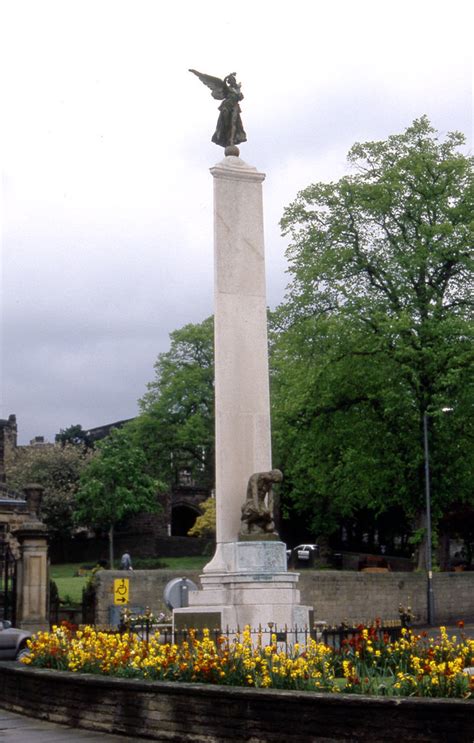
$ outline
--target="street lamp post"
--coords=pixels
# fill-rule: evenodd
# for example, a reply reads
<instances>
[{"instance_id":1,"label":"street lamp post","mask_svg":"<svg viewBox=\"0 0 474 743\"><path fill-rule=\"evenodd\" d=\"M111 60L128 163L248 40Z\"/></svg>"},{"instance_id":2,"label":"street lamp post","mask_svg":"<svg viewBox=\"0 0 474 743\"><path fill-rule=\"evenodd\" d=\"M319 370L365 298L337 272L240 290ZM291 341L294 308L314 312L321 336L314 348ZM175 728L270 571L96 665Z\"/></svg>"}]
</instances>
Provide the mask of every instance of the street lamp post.
<instances>
[{"instance_id":1,"label":"street lamp post","mask_svg":"<svg viewBox=\"0 0 474 743\"><path fill-rule=\"evenodd\" d=\"M434 623L434 600L433 583L432 560L431 507L430 482L429 455L428 428L428 414L425 410L423 417L424 460L425 470L426 526L426 559L427 581L427 621L431 627Z\"/></svg>"}]
</instances>

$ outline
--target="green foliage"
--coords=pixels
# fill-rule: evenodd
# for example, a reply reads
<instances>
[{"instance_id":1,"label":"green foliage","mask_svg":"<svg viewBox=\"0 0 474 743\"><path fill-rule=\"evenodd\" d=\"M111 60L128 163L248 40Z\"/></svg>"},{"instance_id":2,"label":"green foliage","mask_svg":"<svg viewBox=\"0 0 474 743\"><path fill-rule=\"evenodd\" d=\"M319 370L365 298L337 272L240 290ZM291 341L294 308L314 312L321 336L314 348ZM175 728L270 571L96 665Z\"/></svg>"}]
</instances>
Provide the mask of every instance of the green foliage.
<instances>
[{"instance_id":1,"label":"green foliage","mask_svg":"<svg viewBox=\"0 0 474 743\"><path fill-rule=\"evenodd\" d=\"M82 445L87 448L92 447L92 442L86 431L83 430L80 424L72 425L65 429L61 429L59 433L55 437L55 442L63 445L63 446L67 444Z\"/></svg>"},{"instance_id":2,"label":"green foliage","mask_svg":"<svg viewBox=\"0 0 474 743\"><path fill-rule=\"evenodd\" d=\"M216 529L216 504L215 497L210 497L204 501L201 505L202 514L197 518L195 524L188 532L189 536L209 538L215 537Z\"/></svg>"},{"instance_id":3,"label":"green foliage","mask_svg":"<svg viewBox=\"0 0 474 743\"><path fill-rule=\"evenodd\" d=\"M86 623L95 624L96 602L96 583L92 575L82 589L81 600L83 617Z\"/></svg>"},{"instance_id":4,"label":"green foliage","mask_svg":"<svg viewBox=\"0 0 474 743\"><path fill-rule=\"evenodd\" d=\"M433 512L435 521L451 501L472 501L473 426L472 263L474 188L473 161L458 151L464 137L452 132L441 142L425 117L387 141L353 145L348 158L355 172L336 183L311 185L286 210L281 227L292 239L288 254L292 279L286 301L272 317L272 380L276 455L285 475L284 498L310 517L315 530L333 531L341 520L366 507L378 514L399 503L410 517L419 516L424 504L422 429L423 413L430 414L433 488ZM440 412L445 405L454 408L449 419Z\"/></svg>"},{"instance_id":5,"label":"green foliage","mask_svg":"<svg viewBox=\"0 0 474 743\"><path fill-rule=\"evenodd\" d=\"M52 535L68 536L74 528L73 517L76 495L82 470L86 467L91 458L91 453L70 443L63 446L50 445L19 447L9 452L6 463L7 480L12 489L20 491L29 483L39 483L45 488L42 506L42 517Z\"/></svg>"},{"instance_id":6,"label":"green foliage","mask_svg":"<svg viewBox=\"0 0 474 743\"><path fill-rule=\"evenodd\" d=\"M152 512L158 510L157 491L163 486L146 473L146 461L142 450L135 444L129 428L126 426L120 429L113 429L111 434L97 445L97 452L81 475L80 487L76 497L76 506L75 519L77 523L92 527L108 529L110 541L110 564L113 565L113 551L112 546L114 526L129 515L144 511Z\"/></svg>"},{"instance_id":7,"label":"green foliage","mask_svg":"<svg viewBox=\"0 0 474 743\"><path fill-rule=\"evenodd\" d=\"M160 354L155 364L155 378L148 386L148 391L140 402L142 413L134 424L136 441L145 451L150 471L170 486L178 483L180 472L187 471L194 480L203 486L212 486L214 474L214 452L213 321L212 317L196 325L190 324L170 333L171 345L169 352Z\"/></svg>"},{"instance_id":8,"label":"green foliage","mask_svg":"<svg viewBox=\"0 0 474 743\"><path fill-rule=\"evenodd\" d=\"M119 429L113 429L111 434L97 444L97 453L90 461L81 474L80 486L76 499L76 521L87 526L107 528L118 523L128 515L142 511L154 511L158 509L156 494L160 484L146 473L146 462L142 451L133 443L133 439L126 427Z\"/></svg>"},{"instance_id":9,"label":"green foliage","mask_svg":"<svg viewBox=\"0 0 474 743\"><path fill-rule=\"evenodd\" d=\"M57 583L54 580L50 579L49 584L49 598L50 606L55 607L59 605L60 599Z\"/></svg>"}]
</instances>

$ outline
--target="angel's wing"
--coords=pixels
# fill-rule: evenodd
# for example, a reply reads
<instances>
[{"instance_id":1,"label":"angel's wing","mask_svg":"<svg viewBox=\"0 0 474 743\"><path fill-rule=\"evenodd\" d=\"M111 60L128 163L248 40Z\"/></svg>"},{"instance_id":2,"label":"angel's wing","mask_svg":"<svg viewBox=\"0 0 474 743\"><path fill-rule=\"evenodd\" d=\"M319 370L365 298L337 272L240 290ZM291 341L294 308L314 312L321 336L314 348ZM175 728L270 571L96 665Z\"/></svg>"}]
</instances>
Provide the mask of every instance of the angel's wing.
<instances>
[{"instance_id":1,"label":"angel's wing","mask_svg":"<svg viewBox=\"0 0 474 743\"><path fill-rule=\"evenodd\" d=\"M211 93L214 98L218 100L222 100L226 98L227 94L227 87L224 81L219 78L205 74L199 72L193 69L189 69L189 71L196 75L205 85L211 89Z\"/></svg>"}]
</instances>

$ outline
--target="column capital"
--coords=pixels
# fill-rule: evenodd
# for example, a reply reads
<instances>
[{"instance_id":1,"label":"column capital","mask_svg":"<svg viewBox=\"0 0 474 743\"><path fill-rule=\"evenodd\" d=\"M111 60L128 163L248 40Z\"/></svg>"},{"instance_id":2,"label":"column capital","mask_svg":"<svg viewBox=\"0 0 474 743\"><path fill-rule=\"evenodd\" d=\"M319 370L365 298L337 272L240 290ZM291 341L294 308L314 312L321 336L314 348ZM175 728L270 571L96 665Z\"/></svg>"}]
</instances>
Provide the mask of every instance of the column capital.
<instances>
[{"instance_id":1,"label":"column capital","mask_svg":"<svg viewBox=\"0 0 474 743\"><path fill-rule=\"evenodd\" d=\"M239 157L233 156L227 156L209 170L214 178L219 178L241 180L245 180L257 182L263 182L266 176L265 174L258 171L257 168L248 164Z\"/></svg>"},{"instance_id":2,"label":"column capital","mask_svg":"<svg viewBox=\"0 0 474 743\"><path fill-rule=\"evenodd\" d=\"M13 536L22 544L31 540L33 541L42 540L47 544L48 538L48 530L45 524L37 520L24 521L20 527L12 532Z\"/></svg>"}]
</instances>

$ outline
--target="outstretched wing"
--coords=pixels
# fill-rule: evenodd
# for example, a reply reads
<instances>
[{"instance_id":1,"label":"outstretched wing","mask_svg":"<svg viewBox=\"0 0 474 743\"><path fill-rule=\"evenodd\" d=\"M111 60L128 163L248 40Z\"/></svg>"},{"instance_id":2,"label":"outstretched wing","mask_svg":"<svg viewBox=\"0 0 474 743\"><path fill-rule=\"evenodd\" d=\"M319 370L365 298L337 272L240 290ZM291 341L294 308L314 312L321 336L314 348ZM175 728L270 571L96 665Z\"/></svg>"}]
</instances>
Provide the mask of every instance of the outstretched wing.
<instances>
[{"instance_id":1,"label":"outstretched wing","mask_svg":"<svg viewBox=\"0 0 474 743\"><path fill-rule=\"evenodd\" d=\"M189 71L196 75L205 85L211 89L211 93L214 98L218 100L222 100L226 98L227 92L227 87L224 81L219 78L205 74L199 72L193 69L189 69Z\"/></svg>"}]
</instances>

